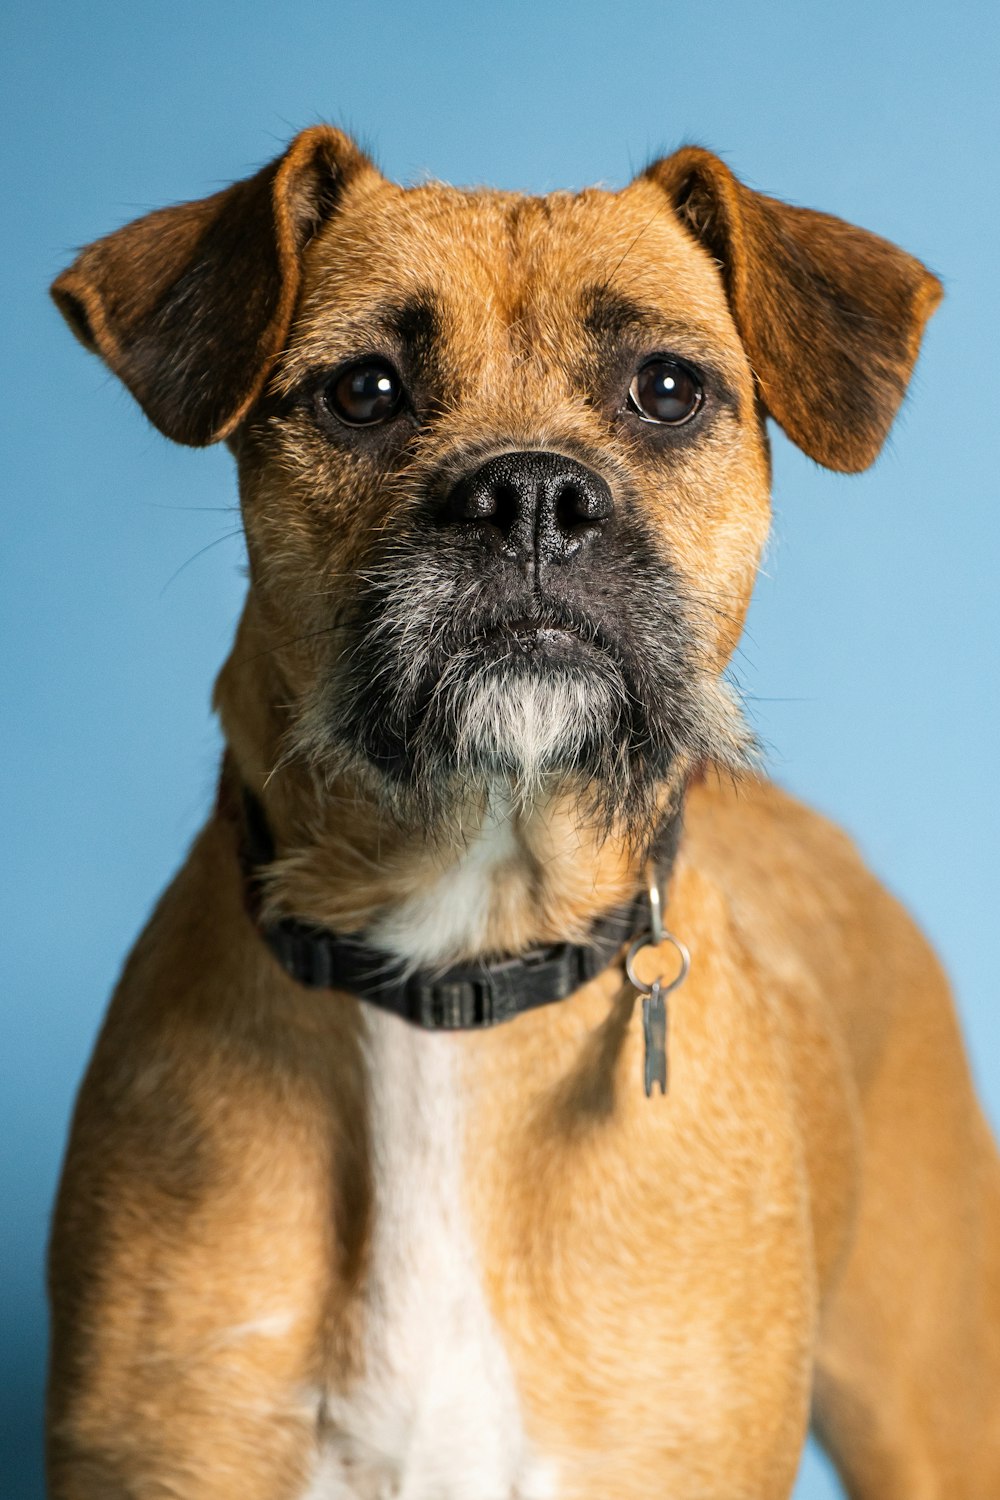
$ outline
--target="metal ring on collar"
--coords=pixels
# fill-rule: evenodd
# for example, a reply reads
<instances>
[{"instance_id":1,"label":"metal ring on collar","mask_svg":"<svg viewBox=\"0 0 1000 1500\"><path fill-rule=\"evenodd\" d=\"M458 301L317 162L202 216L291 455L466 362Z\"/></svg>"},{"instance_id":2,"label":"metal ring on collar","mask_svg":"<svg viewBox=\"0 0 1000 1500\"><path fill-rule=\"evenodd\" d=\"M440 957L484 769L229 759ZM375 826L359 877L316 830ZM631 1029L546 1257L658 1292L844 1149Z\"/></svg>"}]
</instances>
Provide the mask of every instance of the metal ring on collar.
<instances>
[{"instance_id":1,"label":"metal ring on collar","mask_svg":"<svg viewBox=\"0 0 1000 1500\"><path fill-rule=\"evenodd\" d=\"M651 929L647 929L636 938L629 948L625 962L625 970L629 981L639 993L647 996L652 994L654 985L639 980L634 971L634 963L639 951L648 946L657 946ZM665 984L661 978L653 982L660 985L660 994L665 996L680 986L686 978L690 968L691 959L689 950L684 943L667 930L663 928L661 941L672 943L680 958L681 964L679 972L672 980Z\"/></svg>"}]
</instances>

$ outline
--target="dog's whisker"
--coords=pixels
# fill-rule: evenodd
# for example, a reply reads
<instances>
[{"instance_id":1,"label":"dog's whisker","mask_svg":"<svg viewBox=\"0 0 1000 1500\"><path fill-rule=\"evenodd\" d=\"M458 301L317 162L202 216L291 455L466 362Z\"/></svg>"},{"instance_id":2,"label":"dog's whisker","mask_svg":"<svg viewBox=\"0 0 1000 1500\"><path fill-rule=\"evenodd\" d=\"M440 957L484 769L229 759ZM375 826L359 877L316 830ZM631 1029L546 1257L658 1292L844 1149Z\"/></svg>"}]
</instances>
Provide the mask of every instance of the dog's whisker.
<instances>
[{"instance_id":1,"label":"dog's whisker","mask_svg":"<svg viewBox=\"0 0 1000 1500\"><path fill-rule=\"evenodd\" d=\"M301 634L278 643L259 652L232 659L230 664L236 667L244 667L258 662L270 656L291 650L297 645L326 636L333 636L348 628L346 624L331 624Z\"/></svg>"},{"instance_id":2,"label":"dog's whisker","mask_svg":"<svg viewBox=\"0 0 1000 1500\"><path fill-rule=\"evenodd\" d=\"M242 527L238 527L211 541L199 549L182 563L170 576L161 588L159 597L163 597L167 590L190 565L209 551L220 545L237 537L242 537L243 533Z\"/></svg>"},{"instance_id":3,"label":"dog's whisker","mask_svg":"<svg viewBox=\"0 0 1000 1500\"><path fill-rule=\"evenodd\" d=\"M146 501L142 503L148 508L155 508L169 511L199 513L214 513L239 514L241 509L238 503L215 506L199 506L166 504L161 502Z\"/></svg>"}]
</instances>

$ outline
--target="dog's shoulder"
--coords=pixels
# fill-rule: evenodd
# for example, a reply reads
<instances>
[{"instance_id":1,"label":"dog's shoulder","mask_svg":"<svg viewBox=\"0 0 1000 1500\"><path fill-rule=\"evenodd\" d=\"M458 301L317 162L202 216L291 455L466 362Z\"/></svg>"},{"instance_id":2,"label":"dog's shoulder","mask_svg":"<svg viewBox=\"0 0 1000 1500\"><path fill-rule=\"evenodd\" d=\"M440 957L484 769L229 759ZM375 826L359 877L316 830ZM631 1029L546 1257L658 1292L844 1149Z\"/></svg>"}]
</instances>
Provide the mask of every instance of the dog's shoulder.
<instances>
[{"instance_id":1,"label":"dog's shoulder","mask_svg":"<svg viewBox=\"0 0 1000 1500\"><path fill-rule=\"evenodd\" d=\"M804 878L834 889L859 880L864 884L873 879L851 837L840 826L761 775L714 776L710 774L690 788L685 809L685 845L699 863L708 863L725 887L752 874L755 884L775 882L789 876L799 886Z\"/></svg>"},{"instance_id":2,"label":"dog's shoulder","mask_svg":"<svg viewBox=\"0 0 1000 1500\"><path fill-rule=\"evenodd\" d=\"M686 811L684 856L721 894L735 929L756 960L773 978L801 975L832 999L841 1015L862 1003L880 1011L897 991L919 975L921 985L941 972L928 944L911 917L866 863L853 839L841 827L764 778L748 776L731 779L708 779L691 790Z\"/></svg>"}]
</instances>

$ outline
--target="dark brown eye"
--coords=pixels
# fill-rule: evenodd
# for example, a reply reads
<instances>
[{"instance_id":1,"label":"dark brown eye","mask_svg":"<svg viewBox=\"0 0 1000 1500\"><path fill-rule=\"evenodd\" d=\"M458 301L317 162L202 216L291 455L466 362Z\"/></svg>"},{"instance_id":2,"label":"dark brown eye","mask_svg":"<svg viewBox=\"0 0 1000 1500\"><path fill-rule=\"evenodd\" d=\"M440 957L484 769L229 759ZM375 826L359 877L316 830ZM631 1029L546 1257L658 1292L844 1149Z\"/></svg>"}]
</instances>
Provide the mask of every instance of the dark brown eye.
<instances>
[{"instance_id":1,"label":"dark brown eye","mask_svg":"<svg viewBox=\"0 0 1000 1500\"><path fill-rule=\"evenodd\" d=\"M702 387L692 372L683 365L669 359L653 359L644 365L634 377L629 388L629 401L640 417L647 421L671 425L679 425L689 420L699 408L703 399Z\"/></svg>"},{"instance_id":2,"label":"dark brown eye","mask_svg":"<svg viewBox=\"0 0 1000 1500\"><path fill-rule=\"evenodd\" d=\"M322 398L328 409L343 423L353 426L368 426L386 421L395 415L402 403L404 391L399 375L387 361L376 358L367 358L355 362L339 370L323 389Z\"/></svg>"}]
</instances>

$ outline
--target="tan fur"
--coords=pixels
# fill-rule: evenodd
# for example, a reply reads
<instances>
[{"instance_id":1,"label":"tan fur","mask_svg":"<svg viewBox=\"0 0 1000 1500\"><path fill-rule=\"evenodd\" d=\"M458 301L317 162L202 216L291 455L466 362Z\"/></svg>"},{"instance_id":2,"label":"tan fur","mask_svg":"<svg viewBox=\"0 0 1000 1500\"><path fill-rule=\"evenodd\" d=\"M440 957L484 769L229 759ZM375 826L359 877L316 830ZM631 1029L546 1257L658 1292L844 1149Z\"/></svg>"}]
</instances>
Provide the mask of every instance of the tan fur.
<instances>
[{"instance_id":1,"label":"tan fur","mask_svg":"<svg viewBox=\"0 0 1000 1500\"><path fill-rule=\"evenodd\" d=\"M643 1098L637 1007L617 965L572 997L489 1032L450 1037L467 1112L465 1197L489 1304L511 1361L531 1443L556 1466L558 1499L665 1495L772 1500L790 1493L811 1408L849 1487L861 1500L990 1500L1000 1492L1000 1170L970 1084L946 984L921 937L835 829L763 781L680 765L655 795L665 810L689 777L683 845L670 893L669 922L695 955L689 980L672 1001L669 1096ZM624 190L533 198L386 183L343 137L320 128L301 137L280 165L186 214L149 295L133 289L159 231L150 219L91 248L57 285L69 315L128 381L140 342L177 337L170 290L196 267L208 314L223 272L212 246L238 242L231 203L267 222L296 272L245 311L245 390L211 391L212 355L188 329L187 366L205 362L203 408L164 386L137 391L156 422L189 442L228 432L238 464L252 575L246 609L216 692L232 768L263 799L281 854L268 880L268 909L356 930L423 890L460 859L487 814L487 789L475 786L434 828L407 826L373 777L328 758L321 733L343 646L331 621L435 477L507 448L582 452L611 481L626 475L693 602L701 671L714 683L737 641L769 519L764 404L837 468L870 462L903 390L937 283L903 253L817 214L786 229L850 293L854 253L863 262L872 376L863 415L839 435L815 405L846 379L838 311L828 309L830 348L812 354L766 334L760 305L783 207L747 192L705 153L681 153ZM375 1199L361 1005L349 996L301 989L278 970L244 910L236 821L223 809L210 820L131 956L80 1094L53 1231L50 1474L56 1500L168 1497L298 1500L326 1435L324 1411L360 1377ZM511 809L513 852L495 875L478 951L508 951L573 936L638 886L641 851L587 817L587 788L560 786ZM354 354L380 305L431 288L444 314L438 353L450 398L387 466L347 458L283 400L310 371ZM655 456L580 387L592 350L581 327L579 291L601 283L653 308L672 349L721 361L740 399L683 458ZM737 743L739 721L720 696L716 710Z\"/></svg>"}]
</instances>

